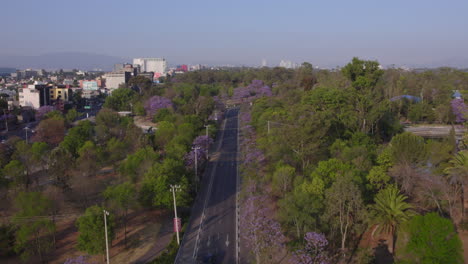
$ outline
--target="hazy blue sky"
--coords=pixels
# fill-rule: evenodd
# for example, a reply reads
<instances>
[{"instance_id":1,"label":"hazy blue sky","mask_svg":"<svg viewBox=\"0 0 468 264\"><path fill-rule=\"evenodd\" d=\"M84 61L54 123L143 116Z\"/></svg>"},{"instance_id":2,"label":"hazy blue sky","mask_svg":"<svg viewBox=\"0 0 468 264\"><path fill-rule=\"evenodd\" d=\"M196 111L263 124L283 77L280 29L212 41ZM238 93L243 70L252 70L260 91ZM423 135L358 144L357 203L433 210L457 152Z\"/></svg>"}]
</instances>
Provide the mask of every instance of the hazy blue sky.
<instances>
[{"instance_id":1,"label":"hazy blue sky","mask_svg":"<svg viewBox=\"0 0 468 264\"><path fill-rule=\"evenodd\" d=\"M309 61L315 65L328 66L343 64L355 56L378 60L383 64L433 64L462 60L468 62L468 1L394 0L390 1L368 0L292 0L286 1L224 0L168 0L164 1L150 0L79 0L16 0L1 2L0 7L2 26L0 37L0 54L15 54L35 55L53 52L73 51L88 52L125 57L165 57L172 63L225 63L258 65L264 57L270 65L277 65L282 58L298 62Z\"/></svg>"}]
</instances>

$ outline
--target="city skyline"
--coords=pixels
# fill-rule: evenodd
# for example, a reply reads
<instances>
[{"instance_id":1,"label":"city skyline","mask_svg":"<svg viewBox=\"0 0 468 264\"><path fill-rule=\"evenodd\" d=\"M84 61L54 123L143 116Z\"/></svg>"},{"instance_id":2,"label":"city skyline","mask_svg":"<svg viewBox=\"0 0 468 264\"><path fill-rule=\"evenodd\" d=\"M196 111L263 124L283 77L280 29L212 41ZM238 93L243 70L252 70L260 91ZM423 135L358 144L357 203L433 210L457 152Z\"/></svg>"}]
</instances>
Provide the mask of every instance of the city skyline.
<instances>
[{"instance_id":1,"label":"city skyline","mask_svg":"<svg viewBox=\"0 0 468 264\"><path fill-rule=\"evenodd\" d=\"M468 20L464 17L468 8L468 3L461 1L451 1L450 5L434 1L393 1L389 3L376 3L372 1L323 3L306 1L295 1L287 5L274 1L258 1L251 3L247 1L227 2L207 1L194 3L186 1L174 3L158 1L140 1L134 5L119 5L124 1L82 1L79 5L50 0L41 2L31 1L14 1L3 3L4 18L11 25L3 31L4 41L0 42L0 67L15 66L2 64L8 63L8 56L38 56L51 53L76 52L123 58L152 57L165 57L170 64L205 64L218 65L223 64L260 66L262 59L266 59L270 66L277 65L282 59L298 63L306 61L321 67L331 67L342 66L356 56L365 59L378 60L382 65L437 66L468 67L468 36L463 33L468 25Z\"/></svg>"}]
</instances>

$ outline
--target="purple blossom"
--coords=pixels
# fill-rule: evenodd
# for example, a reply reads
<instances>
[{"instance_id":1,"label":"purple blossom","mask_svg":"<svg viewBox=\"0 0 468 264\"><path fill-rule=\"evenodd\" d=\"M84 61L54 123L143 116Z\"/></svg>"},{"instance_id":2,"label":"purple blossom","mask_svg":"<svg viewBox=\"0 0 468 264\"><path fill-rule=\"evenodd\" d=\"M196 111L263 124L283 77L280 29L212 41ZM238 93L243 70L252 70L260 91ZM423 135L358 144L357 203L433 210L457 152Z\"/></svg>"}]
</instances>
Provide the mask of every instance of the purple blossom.
<instances>
[{"instance_id":1,"label":"purple blossom","mask_svg":"<svg viewBox=\"0 0 468 264\"><path fill-rule=\"evenodd\" d=\"M195 149L192 149L191 151L186 154L184 158L185 162L185 166L188 168L193 168L195 165ZM201 166L206 159L206 152L202 149L197 149L196 152L198 167L197 169L200 169Z\"/></svg>"},{"instance_id":2,"label":"purple blossom","mask_svg":"<svg viewBox=\"0 0 468 264\"><path fill-rule=\"evenodd\" d=\"M467 117L468 110L466 105L464 104L464 100L462 99L454 99L451 101L452 111L456 118L456 122L459 123L465 122L467 120L466 116Z\"/></svg>"},{"instance_id":3,"label":"purple blossom","mask_svg":"<svg viewBox=\"0 0 468 264\"><path fill-rule=\"evenodd\" d=\"M268 197L260 195L249 196L243 203L241 211L241 223L242 229L241 236L245 239L247 246L253 253L256 257L258 263L262 256L270 250L273 250L283 246L283 242L285 238L281 230L280 224L266 214L267 210L264 205Z\"/></svg>"},{"instance_id":4,"label":"purple blossom","mask_svg":"<svg viewBox=\"0 0 468 264\"><path fill-rule=\"evenodd\" d=\"M213 143L213 139L210 137L205 136L207 135L203 135L195 138L192 144L193 147L199 147L204 150L206 150L208 146L212 144Z\"/></svg>"},{"instance_id":5,"label":"purple blossom","mask_svg":"<svg viewBox=\"0 0 468 264\"><path fill-rule=\"evenodd\" d=\"M206 154L209 147L213 142L213 139L204 135L203 136L199 136L195 138L192 144L193 148L198 148L197 151L197 163L201 165L206 159ZM188 167L193 167L195 162L195 150L193 149L192 150L185 155L185 165Z\"/></svg>"},{"instance_id":6,"label":"purple blossom","mask_svg":"<svg viewBox=\"0 0 468 264\"><path fill-rule=\"evenodd\" d=\"M46 105L45 106L41 106L36 112L36 119L41 119L48 113L52 111L56 110L54 106Z\"/></svg>"},{"instance_id":7,"label":"purple blossom","mask_svg":"<svg viewBox=\"0 0 468 264\"><path fill-rule=\"evenodd\" d=\"M79 256L75 258L69 258L63 263L66 264L93 264L87 260L89 258L86 256Z\"/></svg>"},{"instance_id":8,"label":"purple blossom","mask_svg":"<svg viewBox=\"0 0 468 264\"><path fill-rule=\"evenodd\" d=\"M261 163L266 160L263 154L260 150L253 148L246 152L244 159L244 164L259 163Z\"/></svg>"},{"instance_id":9,"label":"purple blossom","mask_svg":"<svg viewBox=\"0 0 468 264\"><path fill-rule=\"evenodd\" d=\"M328 244L328 241L324 235L320 233L308 232L304 238L306 243L303 249L297 250L294 255L295 263L306 264L327 264L331 262L326 251L326 248Z\"/></svg>"},{"instance_id":10,"label":"purple blossom","mask_svg":"<svg viewBox=\"0 0 468 264\"><path fill-rule=\"evenodd\" d=\"M241 122L246 123L250 123L251 121L251 116L249 112L245 112L240 114L240 118Z\"/></svg>"},{"instance_id":11,"label":"purple blossom","mask_svg":"<svg viewBox=\"0 0 468 264\"><path fill-rule=\"evenodd\" d=\"M3 121L6 119L9 120L15 118L16 118L16 116L12 114L5 114L7 115L2 114L0 117L0 120Z\"/></svg>"},{"instance_id":12,"label":"purple blossom","mask_svg":"<svg viewBox=\"0 0 468 264\"><path fill-rule=\"evenodd\" d=\"M263 83L263 81L259 80L254 80L246 87L239 87L234 89L232 98L236 100L251 101L258 98L265 96L272 96L271 88Z\"/></svg>"},{"instance_id":13,"label":"purple blossom","mask_svg":"<svg viewBox=\"0 0 468 264\"><path fill-rule=\"evenodd\" d=\"M160 109L173 107L171 100L164 97L158 96L154 96L150 98L145 102L144 107L147 113L148 114L152 116L153 115Z\"/></svg>"}]
</instances>

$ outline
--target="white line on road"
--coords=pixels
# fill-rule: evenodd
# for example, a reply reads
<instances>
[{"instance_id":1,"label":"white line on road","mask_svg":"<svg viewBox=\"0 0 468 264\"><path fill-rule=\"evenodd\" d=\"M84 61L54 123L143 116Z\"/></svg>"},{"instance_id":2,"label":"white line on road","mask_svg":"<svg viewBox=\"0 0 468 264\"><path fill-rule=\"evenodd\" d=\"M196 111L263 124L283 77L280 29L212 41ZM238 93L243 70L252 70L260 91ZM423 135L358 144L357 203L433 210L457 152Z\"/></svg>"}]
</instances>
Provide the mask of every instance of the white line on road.
<instances>
[{"instance_id":1,"label":"white line on road","mask_svg":"<svg viewBox=\"0 0 468 264\"><path fill-rule=\"evenodd\" d=\"M237 113L237 133L236 156L237 154L236 160L237 158L236 165L237 165L236 170L236 205L235 209L236 213L236 220L235 218L236 226L236 235L235 239L236 257L236 264L240 263L239 262L240 254L240 250L239 229L239 191L240 186L239 181L240 183L239 172L240 153L239 144L240 118L239 119L240 107Z\"/></svg>"},{"instance_id":2,"label":"white line on road","mask_svg":"<svg viewBox=\"0 0 468 264\"><path fill-rule=\"evenodd\" d=\"M199 240L205 214L205 210L210 196L213 182L214 174L216 170L217 165L217 161L213 166L212 171L210 176L210 180L207 193L205 199L202 212L202 216L197 233L197 235L194 250L194 251L192 256L194 260L197 256L198 252ZM222 146L222 142L224 139L224 133L227 120L228 119L225 119L223 125L222 136L221 134L220 144L218 144L216 152L219 152L220 147Z\"/></svg>"}]
</instances>

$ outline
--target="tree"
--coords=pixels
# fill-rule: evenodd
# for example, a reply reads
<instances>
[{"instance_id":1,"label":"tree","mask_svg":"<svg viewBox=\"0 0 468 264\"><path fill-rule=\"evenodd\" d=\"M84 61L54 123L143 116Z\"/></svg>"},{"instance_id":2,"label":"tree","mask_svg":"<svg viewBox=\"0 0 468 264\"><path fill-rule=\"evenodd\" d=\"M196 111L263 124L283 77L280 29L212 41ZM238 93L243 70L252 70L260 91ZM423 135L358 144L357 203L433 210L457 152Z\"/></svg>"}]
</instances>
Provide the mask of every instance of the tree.
<instances>
[{"instance_id":1,"label":"tree","mask_svg":"<svg viewBox=\"0 0 468 264\"><path fill-rule=\"evenodd\" d=\"M126 88L119 88L115 90L114 90L111 95L106 98L104 105L104 107L112 109L116 111L127 111L131 110L130 102L135 98L136 94L133 90Z\"/></svg>"},{"instance_id":2,"label":"tree","mask_svg":"<svg viewBox=\"0 0 468 264\"><path fill-rule=\"evenodd\" d=\"M105 108L100 110L96 117L96 124L95 129L97 138L103 142L109 140L110 138L115 137L119 139L123 139L125 137L125 133L126 127L124 122L130 122L129 118L122 117L116 112Z\"/></svg>"},{"instance_id":3,"label":"tree","mask_svg":"<svg viewBox=\"0 0 468 264\"><path fill-rule=\"evenodd\" d=\"M173 198L171 192L166 191L169 185L174 184L180 185L182 190L186 190L184 191L176 193L177 204L181 206L189 205L190 200L189 191L189 184L187 179L185 176L185 169L181 160L174 160L166 157L161 164L157 163L153 165L153 166L145 175L140 192L140 202L145 206L155 206L159 208L172 208L173 204Z\"/></svg>"},{"instance_id":4,"label":"tree","mask_svg":"<svg viewBox=\"0 0 468 264\"><path fill-rule=\"evenodd\" d=\"M116 168L118 164L117 162L123 159L124 159L127 154L128 147L125 141L121 141L115 138L112 138L107 142L106 147L106 162L111 164Z\"/></svg>"},{"instance_id":5,"label":"tree","mask_svg":"<svg viewBox=\"0 0 468 264\"><path fill-rule=\"evenodd\" d=\"M52 235L55 229L55 226L51 220L43 216L47 215L51 205L51 201L37 192L20 192L15 200L15 204L18 210L18 212L13 216L13 221L18 227L16 234L16 241L15 250L17 253L21 253L21 258L27 260L34 255L38 255L41 262L45 261L44 256L51 248L53 244Z\"/></svg>"},{"instance_id":6,"label":"tree","mask_svg":"<svg viewBox=\"0 0 468 264\"><path fill-rule=\"evenodd\" d=\"M127 221L128 209L133 206L136 200L136 191L134 185L128 182L126 182L121 184L113 186L109 186L103 193L104 198L108 200L115 206L119 209L123 211L124 232L125 240L125 247L127 244Z\"/></svg>"},{"instance_id":7,"label":"tree","mask_svg":"<svg viewBox=\"0 0 468 264\"><path fill-rule=\"evenodd\" d=\"M317 82L317 78L316 77L313 73L313 65L307 62L303 62L301 66L297 71L296 76L296 78L300 86L303 87L304 91L308 91L312 89Z\"/></svg>"},{"instance_id":8,"label":"tree","mask_svg":"<svg viewBox=\"0 0 468 264\"><path fill-rule=\"evenodd\" d=\"M50 112L55 111L55 107L53 106L48 105L44 105L39 108L36 113L36 119L39 120L45 117L46 114Z\"/></svg>"},{"instance_id":9,"label":"tree","mask_svg":"<svg viewBox=\"0 0 468 264\"><path fill-rule=\"evenodd\" d=\"M468 110L466 105L465 104L463 99L454 99L451 101L452 111L455 116L455 121L458 123L462 123L466 121L467 119Z\"/></svg>"},{"instance_id":10,"label":"tree","mask_svg":"<svg viewBox=\"0 0 468 264\"><path fill-rule=\"evenodd\" d=\"M387 172L387 169L383 166L374 166L369 172L366 177L369 183L369 188L373 191L377 191L382 189L385 188L390 181L391 179Z\"/></svg>"},{"instance_id":11,"label":"tree","mask_svg":"<svg viewBox=\"0 0 468 264\"><path fill-rule=\"evenodd\" d=\"M324 235L319 233L312 232L308 232L304 237L306 243L303 249L297 250L294 255L296 263L303 264L324 264L331 263L327 253L326 248L328 244L328 241Z\"/></svg>"},{"instance_id":12,"label":"tree","mask_svg":"<svg viewBox=\"0 0 468 264\"><path fill-rule=\"evenodd\" d=\"M384 73L379 67L379 63L376 61L369 61L361 60L355 56L351 62L346 65L346 66L342 68L342 73L352 82L352 86L358 89L366 89L374 87L379 79Z\"/></svg>"},{"instance_id":13,"label":"tree","mask_svg":"<svg viewBox=\"0 0 468 264\"><path fill-rule=\"evenodd\" d=\"M94 133L94 127L90 121L86 120L79 122L76 126L69 129L67 134L64 138L64 140L60 143L60 147L64 148L66 150L75 157L78 157L78 151L84 144L87 140L91 140Z\"/></svg>"},{"instance_id":14,"label":"tree","mask_svg":"<svg viewBox=\"0 0 468 264\"><path fill-rule=\"evenodd\" d=\"M160 122L156 131L155 134L154 141L155 139L155 144L162 149L163 149L166 144L174 137L176 130L175 125L166 121L161 121L163 122Z\"/></svg>"},{"instance_id":15,"label":"tree","mask_svg":"<svg viewBox=\"0 0 468 264\"><path fill-rule=\"evenodd\" d=\"M48 158L50 150L49 151L49 146L44 142L34 142L31 147L30 152L31 150L31 160L35 166L43 167L41 168L44 169L47 165Z\"/></svg>"},{"instance_id":16,"label":"tree","mask_svg":"<svg viewBox=\"0 0 468 264\"><path fill-rule=\"evenodd\" d=\"M282 199L278 201L279 211L278 213L279 219L285 228L295 234L296 238L300 238L307 232L318 229L321 225L320 221L320 217L323 213L324 204L323 189L323 185L319 186L320 184L313 180L310 182L307 181L297 185L291 192L287 193Z\"/></svg>"},{"instance_id":17,"label":"tree","mask_svg":"<svg viewBox=\"0 0 468 264\"><path fill-rule=\"evenodd\" d=\"M448 181L453 189L455 191L460 193L460 203L462 219L464 219L465 211L464 200L465 188L465 184L468 179L468 150L464 150L457 153L449 162L450 165L444 171L448 177Z\"/></svg>"},{"instance_id":18,"label":"tree","mask_svg":"<svg viewBox=\"0 0 468 264\"><path fill-rule=\"evenodd\" d=\"M360 131L364 133L372 132L373 133L378 123L384 116L388 108L388 102L384 98L382 92L375 90L378 81L383 73L377 61L364 61L355 57L349 64L342 68L342 72L351 82L352 87L348 89L348 93L351 94L351 103L357 115L356 115Z\"/></svg>"},{"instance_id":19,"label":"tree","mask_svg":"<svg viewBox=\"0 0 468 264\"><path fill-rule=\"evenodd\" d=\"M66 113L65 118L66 123L69 124L73 123L76 119L82 115L82 113L80 113L75 109L71 109Z\"/></svg>"},{"instance_id":20,"label":"tree","mask_svg":"<svg viewBox=\"0 0 468 264\"><path fill-rule=\"evenodd\" d=\"M326 206L325 209L324 220L329 222L333 229L337 229L341 237L341 250L343 253L343 257L345 254L346 244L347 240L351 234L361 231L361 227L366 217L366 211L363 204L359 188L354 184L349 176L341 176L340 174L332 185L325 193L325 202Z\"/></svg>"},{"instance_id":21,"label":"tree","mask_svg":"<svg viewBox=\"0 0 468 264\"><path fill-rule=\"evenodd\" d=\"M79 156L77 160L77 164L82 174L88 176L93 176L96 174L98 167L98 155L97 151L98 151L95 145L92 141L86 141L84 144L78 151Z\"/></svg>"},{"instance_id":22,"label":"tree","mask_svg":"<svg viewBox=\"0 0 468 264\"><path fill-rule=\"evenodd\" d=\"M104 254L106 249L105 237L104 218L103 208L98 206L92 206L86 209L85 214L78 218L76 224L78 228L79 233L78 240L78 249L86 252L91 255L100 254ZM109 242L111 243L115 236L114 229L114 216L111 214L107 216L107 231Z\"/></svg>"},{"instance_id":23,"label":"tree","mask_svg":"<svg viewBox=\"0 0 468 264\"><path fill-rule=\"evenodd\" d=\"M97 173L99 167L98 150L94 143L88 140L78 152L79 156L76 162L76 168L78 169L72 179L71 183L73 189L73 193L75 194L81 205L85 208L90 205L90 202L93 197L92 195L98 188L95 177Z\"/></svg>"},{"instance_id":24,"label":"tree","mask_svg":"<svg viewBox=\"0 0 468 264\"><path fill-rule=\"evenodd\" d=\"M412 263L463 263L462 244L451 221L448 219L440 217L437 213L429 213L425 215L416 216L409 222L408 229L410 238L406 247L406 251L408 252Z\"/></svg>"},{"instance_id":25,"label":"tree","mask_svg":"<svg viewBox=\"0 0 468 264\"><path fill-rule=\"evenodd\" d=\"M144 105L145 110L147 115L148 115L152 116L158 112L158 110L166 108L172 108L173 106L172 101L169 99L164 97L158 96L153 96L146 101Z\"/></svg>"},{"instance_id":26,"label":"tree","mask_svg":"<svg viewBox=\"0 0 468 264\"><path fill-rule=\"evenodd\" d=\"M12 160L3 168L2 172L6 177L6 178L12 181L13 185L19 187L23 187L26 189L28 189L30 182L30 180L27 174L26 169L20 160Z\"/></svg>"},{"instance_id":27,"label":"tree","mask_svg":"<svg viewBox=\"0 0 468 264\"><path fill-rule=\"evenodd\" d=\"M134 183L137 183L141 178L153 164L157 160L159 159L159 155L150 147L146 147L138 150L134 153L127 156L126 160L122 162L119 168L119 173L127 177Z\"/></svg>"},{"instance_id":28,"label":"tree","mask_svg":"<svg viewBox=\"0 0 468 264\"><path fill-rule=\"evenodd\" d=\"M278 166L273 175L273 182L272 180L274 190L279 196L283 196L292 189L293 185L294 176L295 172L295 168L292 167L288 165L281 165L283 166Z\"/></svg>"},{"instance_id":29,"label":"tree","mask_svg":"<svg viewBox=\"0 0 468 264\"><path fill-rule=\"evenodd\" d=\"M397 231L401 224L402 224L409 220L414 214L411 205L404 201L408 198L405 196L400 194L399 190L394 186L390 186L378 192L374 200L376 202L371 207L374 220L377 224L378 231L391 234L392 238L391 247L389 251L393 253L395 248Z\"/></svg>"},{"instance_id":30,"label":"tree","mask_svg":"<svg viewBox=\"0 0 468 264\"><path fill-rule=\"evenodd\" d=\"M75 166L74 158L66 149L59 146L53 149L50 153L48 163L48 172L52 179L53 178L56 184L64 189L64 190L69 188L69 181L71 169Z\"/></svg>"},{"instance_id":31,"label":"tree","mask_svg":"<svg viewBox=\"0 0 468 264\"><path fill-rule=\"evenodd\" d=\"M39 124L36 129L36 133L33 138L34 141L45 142L51 145L55 146L59 144L64 139L65 133L65 124L63 119L52 119L48 119L42 120Z\"/></svg>"},{"instance_id":32,"label":"tree","mask_svg":"<svg viewBox=\"0 0 468 264\"><path fill-rule=\"evenodd\" d=\"M141 95L142 91L146 91L150 89L152 85L152 84L151 80L144 76L140 75L132 77L131 77L128 82L128 86L133 88L134 86L138 87L139 92Z\"/></svg>"},{"instance_id":33,"label":"tree","mask_svg":"<svg viewBox=\"0 0 468 264\"><path fill-rule=\"evenodd\" d=\"M411 165L412 164L418 164L423 162L427 159L428 155L427 147L422 137L413 134L409 132L404 132L404 133L397 135L393 137L390 143L390 150L394 163L405 164Z\"/></svg>"},{"instance_id":34,"label":"tree","mask_svg":"<svg viewBox=\"0 0 468 264\"><path fill-rule=\"evenodd\" d=\"M13 225L9 224L1 224L0 227L0 257L8 257L14 255L15 235L15 229Z\"/></svg>"},{"instance_id":35,"label":"tree","mask_svg":"<svg viewBox=\"0 0 468 264\"><path fill-rule=\"evenodd\" d=\"M242 205L241 215L242 235L246 242L246 244L250 251L255 255L256 263L260 264L262 259L269 259L268 254L281 247L285 236L282 234L280 224L266 215L266 209L262 205L267 197L254 195L247 198Z\"/></svg>"}]
</instances>

